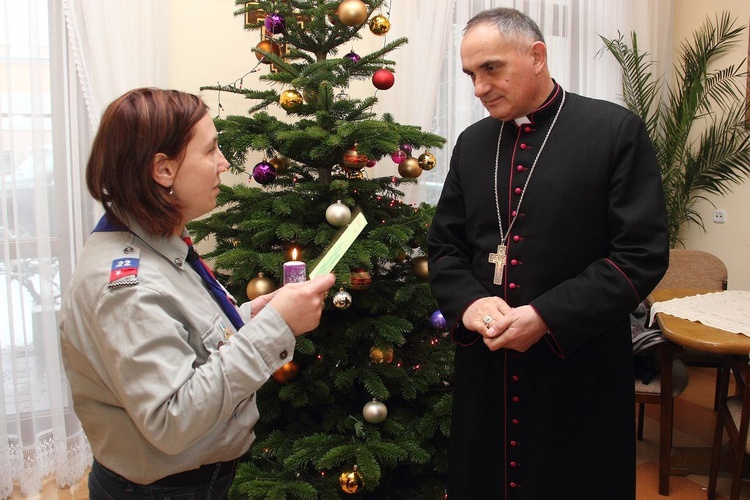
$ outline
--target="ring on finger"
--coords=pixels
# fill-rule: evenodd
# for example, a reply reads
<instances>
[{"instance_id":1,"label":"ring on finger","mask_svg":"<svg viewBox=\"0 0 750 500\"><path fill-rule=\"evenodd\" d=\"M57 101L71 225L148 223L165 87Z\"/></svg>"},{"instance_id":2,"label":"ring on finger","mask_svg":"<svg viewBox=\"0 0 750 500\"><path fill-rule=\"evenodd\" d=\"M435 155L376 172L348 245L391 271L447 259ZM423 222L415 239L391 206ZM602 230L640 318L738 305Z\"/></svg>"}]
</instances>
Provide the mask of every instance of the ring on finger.
<instances>
[{"instance_id":1,"label":"ring on finger","mask_svg":"<svg viewBox=\"0 0 750 500\"><path fill-rule=\"evenodd\" d=\"M485 315L482 319L482 321L485 327L488 328L489 328L491 323L496 319L489 315Z\"/></svg>"}]
</instances>

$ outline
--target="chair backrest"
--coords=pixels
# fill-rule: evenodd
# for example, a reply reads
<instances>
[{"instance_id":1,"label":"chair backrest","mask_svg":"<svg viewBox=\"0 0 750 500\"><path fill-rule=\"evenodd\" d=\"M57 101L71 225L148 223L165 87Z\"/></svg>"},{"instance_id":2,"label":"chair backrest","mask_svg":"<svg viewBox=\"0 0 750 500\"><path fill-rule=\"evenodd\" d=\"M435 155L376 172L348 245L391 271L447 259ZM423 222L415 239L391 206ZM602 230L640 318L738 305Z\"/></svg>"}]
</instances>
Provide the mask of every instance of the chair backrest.
<instances>
[{"instance_id":1,"label":"chair backrest","mask_svg":"<svg viewBox=\"0 0 750 500\"><path fill-rule=\"evenodd\" d=\"M701 289L715 291L726 290L728 276L727 269L723 261L714 255L705 251L685 249L670 249L670 260L668 270L655 289L670 288L684 288Z\"/></svg>"}]
</instances>

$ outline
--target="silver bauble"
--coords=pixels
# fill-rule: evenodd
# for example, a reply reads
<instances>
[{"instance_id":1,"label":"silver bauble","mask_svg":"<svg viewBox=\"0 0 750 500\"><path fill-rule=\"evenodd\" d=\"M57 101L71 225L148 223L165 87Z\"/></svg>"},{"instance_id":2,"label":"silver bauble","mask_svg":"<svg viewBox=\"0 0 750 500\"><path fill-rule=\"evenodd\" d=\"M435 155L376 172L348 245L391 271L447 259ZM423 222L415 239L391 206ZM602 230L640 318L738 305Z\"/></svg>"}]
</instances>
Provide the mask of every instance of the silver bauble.
<instances>
[{"instance_id":1,"label":"silver bauble","mask_svg":"<svg viewBox=\"0 0 750 500\"><path fill-rule=\"evenodd\" d=\"M351 209L339 200L337 202L330 205L326 211L326 219L328 223L336 227L342 227L348 224L351 219Z\"/></svg>"},{"instance_id":2,"label":"silver bauble","mask_svg":"<svg viewBox=\"0 0 750 500\"><path fill-rule=\"evenodd\" d=\"M352 296L342 288L340 291L335 294L332 301L335 307L339 309L347 309L351 306L352 302Z\"/></svg>"},{"instance_id":3,"label":"silver bauble","mask_svg":"<svg viewBox=\"0 0 750 500\"><path fill-rule=\"evenodd\" d=\"M382 422L386 419L388 411L385 404L375 399L365 404L362 411L364 419L368 422L374 424L378 424Z\"/></svg>"}]
</instances>

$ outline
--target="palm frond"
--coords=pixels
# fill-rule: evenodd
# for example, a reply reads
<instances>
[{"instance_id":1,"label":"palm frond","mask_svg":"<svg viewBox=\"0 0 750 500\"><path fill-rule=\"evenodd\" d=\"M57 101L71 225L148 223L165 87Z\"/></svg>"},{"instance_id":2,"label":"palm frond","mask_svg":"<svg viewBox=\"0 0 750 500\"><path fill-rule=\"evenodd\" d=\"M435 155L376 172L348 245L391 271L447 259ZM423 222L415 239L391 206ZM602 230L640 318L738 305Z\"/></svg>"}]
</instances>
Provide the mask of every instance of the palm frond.
<instances>
[{"instance_id":1,"label":"palm frond","mask_svg":"<svg viewBox=\"0 0 750 500\"><path fill-rule=\"evenodd\" d=\"M624 44L623 35L611 40L601 37L607 49L619 63L622 71L623 100L626 106L644 120L660 166L669 223L670 244L673 248L680 241L679 233L684 224L694 223L705 230L704 224L695 207L700 200L710 201L706 195L726 195L732 187L745 181L750 175L750 134L745 126L744 84L740 81L745 74L739 69L746 62L717 69L710 69L717 58L731 51L742 37L746 26L739 26L727 11L708 19L694 33L691 41L683 41L678 50L672 83L661 86L661 80L653 74L653 64L647 57L647 52L639 52L635 32L631 36L631 45Z\"/></svg>"}]
</instances>

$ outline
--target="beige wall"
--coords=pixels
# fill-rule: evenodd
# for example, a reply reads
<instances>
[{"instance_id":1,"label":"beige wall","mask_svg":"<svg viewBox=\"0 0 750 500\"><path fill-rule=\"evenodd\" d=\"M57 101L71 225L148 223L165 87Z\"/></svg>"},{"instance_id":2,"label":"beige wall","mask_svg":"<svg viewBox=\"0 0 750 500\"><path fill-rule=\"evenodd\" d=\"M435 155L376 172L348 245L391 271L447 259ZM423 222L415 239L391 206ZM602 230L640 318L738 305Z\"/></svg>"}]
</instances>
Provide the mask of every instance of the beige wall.
<instances>
[{"instance_id":1,"label":"beige wall","mask_svg":"<svg viewBox=\"0 0 750 500\"><path fill-rule=\"evenodd\" d=\"M228 84L238 79L256 64L256 58L250 49L259 42L259 34L244 31L242 18L233 16L236 6L232 0L169 0L171 9L170 22L170 51L169 86L198 94L200 86L217 83ZM724 259L729 269L729 288L750 290L750 182L734 188L732 193L724 197L712 197L711 201L719 208L727 211L727 222L722 225L712 223L714 207L705 202L698 207L706 226L706 234L693 225L683 234L686 247L709 251ZM744 25L750 23L750 3L746 0L674 0L674 35L676 44L688 36L709 16L713 17L715 12L728 11ZM222 93L222 116L229 114L244 114L252 102L228 93ZM380 47L382 39L363 32L363 39L351 48L362 55ZM747 56L748 37L746 31L740 47L725 60L737 63ZM369 82L357 82L350 91L350 95L363 97L372 91ZM259 89L266 85L258 83L257 76L268 70L264 66L259 71L244 78L244 86ZM213 111L217 111L217 94L207 90L202 95ZM242 176L228 182L246 182L248 176ZM253 164L262 158L256 154L247 162Z\"/></svg>"},{"instance_id":2,"label":"beige wall","mask_svg":"<svg viewBox=\"0 0 750 500\"><path fill-rule=\"evenodd\" d=\"M717 255L727 264L729 277L729 288L750 290L750 180L741 185L733 187L732 192L724 197L710 196L710 200L717 208L727 210L726 224L716 224L712 222L714 206L705 201L698 206L698 210L704 220L706 233L695 225L691 225L688 230L683 232L685 247L708 251ZM748 26L750 22L750 3L746 0L674 0L674 34L676 47L684 39L692 36L693 31L700 26L709 15L713 20L714 14L728 11L742 25ZM724 57L721 61L726 64L739 64L748 54L748 29L746 28L740 46L731 54Z\"/></svg>"}]
</instances>

